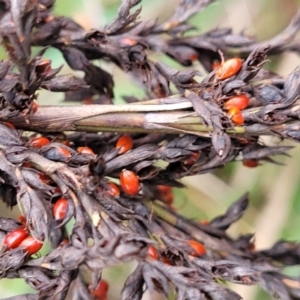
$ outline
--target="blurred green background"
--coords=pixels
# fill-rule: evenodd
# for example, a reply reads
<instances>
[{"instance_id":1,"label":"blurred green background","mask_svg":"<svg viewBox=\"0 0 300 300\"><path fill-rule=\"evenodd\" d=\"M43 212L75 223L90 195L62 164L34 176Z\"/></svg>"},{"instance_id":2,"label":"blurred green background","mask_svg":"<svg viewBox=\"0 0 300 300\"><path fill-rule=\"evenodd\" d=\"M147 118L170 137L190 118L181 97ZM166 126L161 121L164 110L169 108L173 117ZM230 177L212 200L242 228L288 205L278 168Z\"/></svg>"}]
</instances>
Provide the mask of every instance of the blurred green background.
<instances>
[{"instance_id":1,"label":"blurred green background","mask_svg":"<svg viewBox=\"0 0 300 300\"><path fill-rule=\"evenodd\" d=\"M300 150L297 144L289 142L284 143L295 146L290 152L291 157L278 157L277 160L285 164L285 166L266 164L253 169L246 168L239 163L232 163L213 173L186 178L181 181L188 187L183 190L175 190L176 200L176 206L188 217L199 220L204 219L209 219L225 211L229 204L244 192L249 191L251 205L244 218L230 229L232 236L250 232L255 234L256 246L258 250L269 247L280 238L296 241L300 241L300 167ZM232 27L235 32L245 31L248 35L253 35L262 40L272 37L285 28L298 8L300 1L292 0L219 0L192 18L191 22L198 27L201 33L217 27ZM55 14L68 16L73 18L86 29L100 28L113 19L120 1L110 0L57 0L55 8ZM126 95L143 96L143 91L125 74L112 64L100 64L113 75L116 83L115 91L117 104L122 101L121 96ZM174 8L178 0L143 0L142 20L157 18L162 21L172 12L170 8ZM125 275L135 267L130 264L125 266L111 269L104 271L104 277L115 284L109 294L109 299L120 299L119 293L123 284ZM289 74L299 63L299 55L288 53L277 58L271 57L267 67L283 75ZM22 280L12 280L2 279L0 283L0 299L14 295L33 292ZM269 296L257 287L241 286L234 285L233 288L246 300L269 300ZM41 91L38 99L40 104L56 104L61 102L63 95ZM56 49L49 49L45 56L52 60L53 68L65 64L61 55ZM19 215L17 208L11 211L0 203L1 215L15 217ZM157 55L156 59L161 59L170 65L177 67L179 66L162 55ZM263 141L269 145L277 144L280 140L273 138L264 138ZM292 268L285 270L290 274L300 276L300 268ZM150 297L147 292L142 300L155 299L162 299L157 296ZM67 73L72 72L66 65L62 72ZM202 70L201 66L193 66Z\"/></svg>"}]
</instances>

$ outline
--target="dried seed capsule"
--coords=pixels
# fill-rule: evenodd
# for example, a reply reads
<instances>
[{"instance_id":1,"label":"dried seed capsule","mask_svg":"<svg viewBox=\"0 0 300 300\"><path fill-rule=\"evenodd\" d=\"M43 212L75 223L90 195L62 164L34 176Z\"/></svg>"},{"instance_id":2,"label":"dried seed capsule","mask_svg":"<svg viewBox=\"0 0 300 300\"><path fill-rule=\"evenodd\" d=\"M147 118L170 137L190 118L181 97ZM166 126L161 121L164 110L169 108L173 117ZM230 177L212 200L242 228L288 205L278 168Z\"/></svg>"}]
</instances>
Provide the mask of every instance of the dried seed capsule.
<instances>
[{"instance_id":1,"label":"dried seed capsule","mask_svg":"<svg viewBox=\"0 0 300 300\"><path fill-rule=\"evenodd\" d=\"M239 109L235 107L231 108L228 112L228 117L237 125L243 125L244 123L244 118L240 110L241 109Z\"/></svg>"},{"instance_id":2,"label":"dried seed capsule","mask_svg":"<svg viewBox=\"0 0 300 300\"><path fill-rule=\"evenodd\" d=\"M258 160L252 159L248 159L250 160L243 160L243 162L242 162L244 166L251 168L254 168L258 166L259 164Z\"/></svg>"},{"instance_id":3,"label":"dried seed capsule","mask_svg":"<svg viewBox=\"0 0 300 300\"><path fill-rule=\"evenodd\" d=\"M24 251L30 256L36 253L42 248L43 244L43 243L37 240L33 237L31 236L29 236L23 240L20 244L19 247L24 248Z\"/></svg>"},{"instance_id":4,"label":"dried seed capsule","mask_svg":"<svg viewBox=\"0 0 300 300\"><path fill-rule=\"evenodd\" d=\"M40 148L50 143L49 139L44 137L37 137L39 138L34 138L29 141L29 146L36 148Z\"/></svg>"},{"instance_id":5,"label":"dried seed capsule","mask_svg":"<svg viewBox=\"0 0 300 300\"><path fill-rule=\"evenodd\" d=\"M158 260L159 259L159 255L158 252L155 247L151 246L149 246L148 249L148 256L155 260Z\"/></svg>"},{"instance_id":6,"label":"dried seed capsule","mask_svg":"<svg viewBox=\"0 0 300 300\"><path fill-rule=\"evenodd\" d=\"M27 231L23 228L18 228L8 233L5 238L3 244L3 246L7 247L8 249L12 249L17 248L20 244L28 235Z\"/></svg>"},{"instance_id":7,"label":"dried seed capsule","mask_svg":"<svg viewBox=\"0 0 300 300\"><path fill-rule=\"evenodd\" d=\"M109 190L107 190L107 192L110 196L114 197L118 197L120 195L120 191L117 185L113 182L109 182L108 184L109 186Z\"/></svg>"},{"instance_id":8,"label":"dried seed capsule","mask_svg":"<svg viewBox=\"0 0 300 300\"><path fill-rule=\"evenodd\" d=\"M245 109L249 104L249 100L248 96L244 95L238 95L231 98L227 101L225 102L224 107L225 110L229 110L235 107L241 110Z\"/></svg>"},{"instance_id":9,"label":"dried seed capsule","mask_svg":"<svg viewBox=\"0 0 300 300\"><path fill-rule=\"evenodd\" d=\"M129 170L123 169L120 175L120 180L121 186L125 193L132 196L136 195L138 192L140 187L139 180L136 174L133 172Z\"/></svg>"},{"instance_id":10,"label":"dried seed capsule","mask_svg":"<svg viewBox=\"0 0 300 300\"><path fill-rule=\"evenodd\" d=\"M84 154L88 154L95 155L95 154L91 148L87 147L78 147L77 150L78 152Z\"/></svg>"},{"instance_id":11,"label":"dried seed capsule","mask_svg":"<svg viewBox=\"0 0 300 300\"><path fill-rule=\"evenodd\" d=\"M190 252L190 255L194 256L198 257L196 256L201 256L206 254L206 250L204 246L200 243L194 240L191 240L187 241L188 245L194 249L195 251Z\"/></svg>"},{"instance_id":12,"label":"dried seed capsule","mask_svg":"<svg viewBox=\"0 0 300 300\"><path fill-rule=\"evenodd\" d=\"M132 149L133 143L132 137L129 135L122 135L118 140L116 145L116 149L120 149L119 150L118 154L122 154Z\"/></svg>"},{"instance_id":13,"label":"dried seed capsule","mask_svg":"<svg viewBox=\"0 0 300 300\"><path fill-rule=\"evenodd\" d=\"M68 209L68 200L65 198L59 198L55 203L52 209L53 215L56 221L57 220L62 220L66 217Z\"/></svg>"},{"instance_id":14,"label":"dried seed capsule","mask_svg":"<svg viewBox=\"0 0 300 300\"><path fill-rule=\"evenodd\" d=\"M242 66L242 60L239 58L231 58L233 59L226 60L216 72L216 75L217 79L222 80L226 79L238 73L240 70Z\"/></svg>"}]
</instances>

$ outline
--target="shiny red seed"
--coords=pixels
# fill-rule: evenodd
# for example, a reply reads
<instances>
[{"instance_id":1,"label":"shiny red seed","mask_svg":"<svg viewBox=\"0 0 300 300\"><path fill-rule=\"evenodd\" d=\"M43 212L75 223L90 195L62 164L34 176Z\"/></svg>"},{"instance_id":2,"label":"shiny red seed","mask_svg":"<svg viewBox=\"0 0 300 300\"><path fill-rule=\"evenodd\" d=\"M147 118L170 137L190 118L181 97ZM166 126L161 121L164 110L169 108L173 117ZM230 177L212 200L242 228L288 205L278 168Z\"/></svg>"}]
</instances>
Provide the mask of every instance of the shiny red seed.
<instances>
[{"instance_id":1,"label":"shiny red seed","mask_svg":"<svg viewBox=\"0 0 300 300\"><path fill-rule=\"evenodd\" d=\"M66 217L68 209L68 200L65 198L59 198L55 203L52 209L53 215L56 221L57 220L62 220Z\"/></svg>"},{"instance_id":2,"label":"shiny red seed","mask_svg":"<svg viewBox=\"0 0 300 300\"><path fill-rule=\"evenodd\" d=\"M38 138L34 138L29 141L29 146L36 148L40 148L50 143L49 139L44 137L36 137Z\"/></svg>"},{"instance_id":3,"label":"shiny red seed","mask_svg":"<svg viewBox=\"0 0 300 300\"><path fill-rule=\"evenodd\" d=\"M125 46L133 46L137 44L137 41L131 38L123 38L120 40L121 44L123 44Z\"/></svg>"},{"instance_id":4,"label":"shiny red seed","mask_svg":"<svg viewBox=\"0 0 300 300\"><path fill-rule=\"evenodd\" d=\"M42 173L39 173L39 179L45 184L49 185L52 181L50 177Z\"/></svg>"},{"instance_id":5,"label":"shiny red seed","mask_svg":"<svg viewBox=\"0 0 300 300\"><path fill-rule=\"evenodd\" d=\"M1 123L12 129L16 129L14 125L11 123L2 121Z\"/></svg>"},{"instance_id":6,"label":"shiny red seed","mask_svg":"<svg viewBox=\"0 0 300 300\"><path fill-rule=\"evenodd\" d=\"M20 222L24 225L26 225L27 222L25 217L23 215L19 215L21 216L17 216L19 217L17 218L19 221Z\"/></svg>"},{"instance_id":7,"label":"shiny red seed","mask_svg":"<svg viewBox=\"0 0 300 300\"><path fill-rule=\"evenodd\" d=\"M196 152L191 152L187 158L183 161L183 164L188 166L192 165L197 161L200 156L200 152L198 151L194 151Z\"/></svg>"},{"instance_id":8,"label":"shiny red seed","mask_svg":"<svg viewBox=\"0 0 300 300\"><path fill-rule=\"evenodd\" d=\"M37 111L39 106L38 105L36 101L32 101L30 108L33 113L36 113Z\"/></svg>"},{"instance_id":9,"label":"shiny red seed","mask_svg":"<svg viewBox=\"0 0 300 300\"><path fill-rule=\"evenodd\" d=\"M109 182L108 185L109 185L109 189L107 191L108 194L113 197L118 197L120 195L120 191L117 185L113 182Z\"/></svg>"},{"instance_id":10,"label":"shiny red seed","mask_svg":"<svg viewBox=\"0 0 300 300\"><path fill-rule=\"evenodd\" d=\"M191 252L190 251L190 255L197 257L197 256L201 256L206 254L206 250L204 246L203 244L202 246L202 244L198 242L193 240L191 240L187 241L187 242L191 248L192 247L195 250Z\"/></svg>"},{"instance_id":11,"label":"shiny red seed","mask_svg":"<svg viewBox=\"0 0 300 300\"><path fill-rule=\"evenodd\" d=\"M37 240L33 237L31 236L29 236L23 240L20 244L19 247L24 248L24 252L28 252L26 253L31 256L32 255L36 253L42 248L43 244L43 243Z\"/></svg>"},{"instance_id":12,"label":"shiny red seed","mask_svg":"<svg viewBox=\"0 0 300 300\"><path fill-rule=\"evenodd\" d=\"M231 120L237 125L243 125L244 123L244 118L240 110L241 109L239 109L235 107L231 108L228 112L228 115Z\"/></svg>"},{"instance_id":13,"label":"shiny red seed","mask_svg":"<svg viewBox=\"0 0 300 300\"><path fill-rule=\"evenodd\" d=\"M250 159L248 160L243 160L243 165L250 168L254 168L258 166L259 165L259 161L254 159Z\"/></svg>"},{"instance_id":14,"label":"shiny red seed","mask_svg":"<svg viewBox=\"0 0 300 300\"><path fill-rule=\"evenodd\" d=\"M107 281L103 280L101 280L97 286L92 292L92 295L98 300L106 300L107 298L107 294L109 287L109 285Z\"/></svg>"},{"instance_id":15,"label":"shiny red seed","mask_svg":"<svg viewBox=\"0 0 300 300\"><path fill-rule=\"evenodd\" d=\"M239 58L231 58L233 59L226 60L216 72L216 76L219 80L223 80L228 78L238 73L240 70L242 66L242 60Z\"/></svg>"},{"instance_id":16,"label":"shiny red seed","mask_svg":"<svg viewBox=\"0 0 300 300\"><path fill-rule=\"evenodd\" d=\"M28 235L27 231L23 228L18 228L8 233L4 239L3 245L9 249L13 249L18 247L20 244Z\"/></svg>"},{"instance_id":17,"label":"shiny red seed","mask_svg":"<svg viewBox=\"0 0 300 300\"><path fill-rule=\"evenodd\" d=\"M159 255L158 252L155 247L151 246L149 246L148 249L148 253L149 257L150 257L155 260L158 260L159 259Z\"/></svg>"},{"instance_id":18,"label":"shiny red seed","mask_svg":"<svg viewBox=\"0 0 300 300\"><path fill-rule=\"evenodd\" d=\"M122 154L132 149L133 144L133 140L131 136L129 135L122 135L118 140L116 144L116 149L120 149L119 150L118 154Z\"/></svg>"},{"instance_id":19,"label":"shiny red seed","mask_svg":"<svg viewBox=\"0 0 300 300\"><path fill-rule=\"evenodd\" d=\"M120 176L120 180L121 186L125 193L126 193L133 196L137 194L139 190L140 186L139 180L137 176L134 172L125 169L121 172Z\"/></svg>"},{"instance_id":20,"label":"shiny red seed","mask_svg":"<svg viewBox=\"0 0 300 300\"><path fill-rule=\"evenodd\" d=\"M77 150L78 152L84 154L88 154L95 155L95 154L91 148L87 147L78 147Z\"/></svg>"},{"instance_id":21,"label":"shiny red seed","mask_svg":"<svg viewBox=\"0 0 300 300\"><path fill-rule=\"evenodd\" d=\"M245 109L249 104L249 97L245 95L238 95L231 98L227 101L225 102L224 107L225 110L229 110L235 107L241 110Z\"/></svg>"}]
</instances>

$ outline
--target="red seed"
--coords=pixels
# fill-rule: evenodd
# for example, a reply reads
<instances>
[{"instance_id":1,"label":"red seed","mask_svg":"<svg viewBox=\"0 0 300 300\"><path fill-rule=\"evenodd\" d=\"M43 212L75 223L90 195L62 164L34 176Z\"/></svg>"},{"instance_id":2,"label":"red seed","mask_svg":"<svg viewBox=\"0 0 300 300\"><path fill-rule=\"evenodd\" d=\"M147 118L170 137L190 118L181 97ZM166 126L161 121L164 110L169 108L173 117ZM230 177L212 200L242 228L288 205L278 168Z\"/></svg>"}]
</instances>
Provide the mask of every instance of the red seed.
<instances>
[{"instance_id":1,"label":"red seed","mask_svg":"<svg viewBox=\"0 0 300 300\"><path fill-rule=\"evenodd\" d=\"M88 154L95 155L95 154L91 148L87 147L78 147L77 150L78 152L84 154Z\"/></svg>"},{"instance_id":2,"label":"red seed","mask_svg":"<svg viewBox=\"0 0 300 300\"><path fill-rule=\"evenodd\" d=\"M38 138L34 138L29 141L29 146L36 148L40 148L50 143L49 139L44 137L36 137Z\"/></svg>"},{"instance_id":3,"label":"red seed","mask_svg":"<svg viewBox=\"0 0 300 300\"><path fill-rule=\"evenodd\" d=\"M197 257L197 256L201 256L206 254L206 250L204 246L203 244L202 246L202 244L198 242L193 240L190 240L186 242L196 251L194 251L190 252L190 255Z\"/></svg>"},{"instance_id":4,"label":"red seed","mask_svg":"<svg viewBox=\"0 0 300 300\"><path fill-rule=\"evenodd\" d=\"M19 215L21 216L17 216L19 217L17 218L19 221L20 222L24 225L26 225L27 222L25 217L23 215Z\"/></svg>"},{"instance_id":5,"label":"red seed","mask_svg":"<svg viewBox=\"0 0 300 300\"><path fill-rule=\"evenodd\" d=\"M34 113L36 113L38 109L39 106L38 105L36 101L32 101L31 105L30 106L30 110Z\"/></svg>"},{"instance_id":6,"label":"red seed","mask_svg":"<svg viewBox=\"0 0 300 300\"><path fill-rule=\"evenodd\" d=\"M120 191L118 187L115 183L111 182L108 182L109 187L109 191L108 189L107 192L110 196L114 197L118 197L120 195Z\"/></svg>"},{"instance_id":7,"label":"red seed","mask_svg":"<svg viewBox=\"0 0 300 300\"><path fill-rule=\"evenodd\" d=\"M191 152L187 158L183 161L183 164L189 166L194 164L198 159L200 155L200 152L198 151L193 151L195 152Z\"/></svg>"},{"instance_id":8,"label":"red seed","mask_svg":"<svg viewBox=\"0 0 300 300\"><path fill-rule=\"evenodd\" d=\"M125 169L121 172L120 176L120 180L121 186L125 193L126 193L133 196L137 194L139 190L140 186L139 181L137 175L133 172Z\"/></svg>"},{"instance_id":9,"label":"red seed","mask_svg":"<svg viewBox=\"0 0 300 300\"><path fill-rule=\"evenodd\" d=\"M148 249L148 253L149 257L150 257L155 260L158 260L159 259L159 255L158 252L155 247L151 246L149 246Z\"/></svg>"},{"instance_id":10,"label":"red seed","mask_svg":"<svg viewBox=\"0 0 300 300\"><path fill-rule=\"evenodd\" d=\"M28 253L27 254L31 256L32 255L36 253L42 248L43 244L43 243L37 240L33 237L31 236L29 236L23 240L20 244L19 247L24 248L24 251Z\"/></svg>"},{"instance_id":11,"label":"red seed","mask_svg":"<svg viewBox=\"0 0 300 300\"><path fill-rule=\"evenodd\" d=\"M241 109L239 109L235 107L231 108L228 112L228 115L231 120L237 125L243 125L244 123L244 118L240 110Z\"/></svg>"},{"instance_id":12,"label":"red seed","mask_svg":"<svg viewBox=\"0 0 300 300\"><path fill-rule=\"evenodd\" d=\"M27 231L23 228L19 228L12 231L7 234L4 240L3 245L9 249L13 249L18 247L20 244L28 235Z\"/></svg>"},{"instance_id":13,"label":"red seed","mask_svg":"<svg viewBox=\"0 0 300 300\"><path fill-rule=\"evenodd\" d=\"M16 129L14 125L11 123L2 121L1 123L12 129Z\"/></svg>"},{"instance_id":14,"label":"red seed","mask_svg":"<svg viewBox=\"0 0 300 300\"><path fill-rule=\"evenodd\" d=\"M123 38L120 40L121 44L123 44L125 46L133 46L137 44L137 41L131 38Z\"/></svg>"},{"instance_id":15,"label":"red seed","mask_svg":"<svg viewBox=\"0 0 300 300\"><path fill-rule=\"evenodd\" d=\"M258 166L259 165L259 161L254 159L250 159L248 160L243 160L243 165L250 168L254 168Z\"/></svg>"},{"instance_id":16,"label":"red seed","mask_svg":"<svg viewBox=\"0 0 300 300\"><path fill-rule=\"evenodd\" d=\"M249 104L249 100L248 96L244 95L238 95L231 98L227 101L225 102L224 107L225 110L229 110L235 107L241 110L245 109Z\"/></svg>"},{"instance_id":17,"label":"red seed","mask_svg":"<svg viewBox=\"0 0 300 300\"><path fill-rule=\"evenodd\" d=\"M208 225L209 223L209 221L205 219L204 219L199 222L203 225Z\"/></svg>"},{"instance_id":18,"label":"red seed","mask_svg":"<svg viewBox=\"0 0 300 300\"><path fill-rule=\"evenodd\" d=\"M216 75L217 79L222 80L226 79L238 73L242 66L242 60L239 58L231 58L233 59L226 60L216 72Z\"/></svg>"},{"instance_id":19,"label":"red seed","mask_svg":"<svg viewBox=\"0 0 300 300\"><path fill-rule=\"evenodd\" d=\"M56 221L57 220L62 220L66 217L68 209L68 200L65 198L59 198L55 203L52 209L53 215Z\"/></svg>"},{"instance_id":20,"label":"red seed","mask_svg":"<svg viewBox=\"0 0 300 300\"><path fill-rule=\"evenodd\" d=\"M49 185L52 181L50 177L42 173L39 173L39 179L45 184Z\"/></svg>"},{"instance_id":21,"label":"red seed","mask_svg":"<svg viewBox=\"0 0 300 300\"><path fill-rule=\"evenodd\" d=\"M118 140L116 145L116 149L120 149L119 150L118 154L122 154L132 149L133 144L133 140L131 136L129 135L122 135Z\"/></svg>"},{"instance_id":22,"label":"red seed","mask_svg":"<svg viewBox=\"0 0 300 300\"><path fill-rule=\"evenodd\" d=\"M106 300L107 298L107 293L109 288L109 284L105 280L101 280L97 286L92 292L92 295L98 300Z\"/></svg>"}]
</instances>

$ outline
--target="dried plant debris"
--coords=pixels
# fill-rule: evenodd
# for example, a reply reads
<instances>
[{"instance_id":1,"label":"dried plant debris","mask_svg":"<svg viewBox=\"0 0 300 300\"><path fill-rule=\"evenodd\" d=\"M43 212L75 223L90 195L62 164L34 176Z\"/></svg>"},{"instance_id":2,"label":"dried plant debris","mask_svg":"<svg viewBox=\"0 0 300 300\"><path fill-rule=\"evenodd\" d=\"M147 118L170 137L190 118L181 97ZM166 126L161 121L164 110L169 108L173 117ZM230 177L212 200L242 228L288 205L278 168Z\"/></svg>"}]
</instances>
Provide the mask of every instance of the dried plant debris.
<instances>
[{"instance_id":1,"label":"dried plant debris","mask_svg":"<svg viewBox=\"0 0 300 300\"><path fill-rule=\"evenodd\" d=\"M300 140L300 68L296 69L285 78L263 68L268 54L279 55L286 51L300 51L296 36L300 28L300 15L298 11L290 24L281 34L265 42L259 42L243 33L236 34L229 28L218 28L200 35L184 33L196 29L187 22L191 16L203 10L214 0L181 0L172 15L162 23L153 20L140 21L141 4L139 0L123 0L115 19L103 28L86 31L72 19L53 15L54 0L0 0L0 27L1 43L9 58L0 63L0 199L10 207L18 206L22 212L18 220L0 217L0 278L22 278L38 292L6 299L65 299L68 293L75 299L108 299L109 285L102 277L102 269L131 261L137 262L136 268L126 279L120 299L141 299L146 290L159 293L167 298L175 292L177 299L242 299L225 282L259 286L274 297L286 300L300 299L300 279L285 275L284 268L300 264L300 246L297 242L279 241L271 248L261 251L255 250L254 232L234 238L228 235L227 229L242 217L248 205L248 196L244 195L230 206L224 214L206 222L198 223L183 216L173 208L173 187L184 188L178 180L185 176L209 172L233 161L242 161L245 166L256 167L265 162L277 163L273 155L287 155L292 146L270 146L263 144L259 137L263 134L275 135L283 139ZM76 113L68 118L68 125L58 122L57 116L50 115L51 123L59 123L58 130L52 131L46 117L34 119L39 108L36 101L38 89L65 93L65 101L77 101L83 104L112 104L114 96L114 79L109 73L94 64L94 60L109 61L139 80L149 98L143 104L144 112L164 111L160 106L179 104L182 123L155 123L155 129L172 129L172 132L140 130L142 126L133 124L126 133L108 132L92 133L85 127L74 133L65 133L70 123L76 131ZM50 60L43 58L47 47L54 47L61 52L67 64L74 70L83 72L83 78L59 74L61 68L52 69ZM191 66L198 60L207 71L207 76L196 70L178 70L148 58L149 52L163 53L184 66ZM36 255L47 240L53 250L44 256ZM27 123L37 127L34 133L23 133ZM72 219L75 223L69 235L64 226ZM42 50L32 57L31 52L33 46L42 46ZM126 96L129 103L137 101L135 95ZM17 121L19 116L26 120L23 128ZM173 87L179 92L179 97L173 95Z\"/></svg>"}]
</instances>

